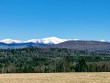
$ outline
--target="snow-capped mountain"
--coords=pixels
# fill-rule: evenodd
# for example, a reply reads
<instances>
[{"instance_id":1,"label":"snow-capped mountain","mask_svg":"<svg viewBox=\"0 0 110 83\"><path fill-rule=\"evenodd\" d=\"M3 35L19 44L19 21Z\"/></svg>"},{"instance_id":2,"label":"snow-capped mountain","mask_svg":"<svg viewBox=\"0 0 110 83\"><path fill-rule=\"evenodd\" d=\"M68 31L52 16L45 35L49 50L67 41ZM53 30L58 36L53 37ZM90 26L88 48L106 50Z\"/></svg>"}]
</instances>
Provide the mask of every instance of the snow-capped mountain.
<instances>
[{"instance_id":1,"label":"snow-capped mountain","mask_svg":"<svg viewBox=\"0 0 110 83\"><path fill-rule=\"evenodd\" d=\"M26 41L16 40L8 39L0 40L0 49L5 49L12 48L10 49L19 48L23 48L32 46L43 47L54 47L58 48L56 47L61 48L73 48L78 49L76 48L81 48L85 49L83 48L90 49L90 48L93 49L96 47L98 48L96 49L102 49L100 48L105 49L110 49L110 42L108 42L104 40L99 41L87 40L72 39L63 39L55 37L48 37L50 38L36 39L31 39Z\"/></svg>"},{"instance_id":2,"label":"snow-capped mountain","mask_svg":"<svg viewBox=\"0 0 110 83\"><path fill-rule=\"evenodd\" d=\"M64 39L62 39L55 37L48 37L50 38L37 39L33 39L25 41L23 42L27 43L28 42L37 43L50 44L57 44L68 40Z\"/></svg>"},{"instance_id":3,"label":"snow-capped mountain","mask_svg":"<svg viewBox=\"0 0 110 83\"><path fill-rule=\"evenodd\" d=\"M68 40L66 39L62 39L55 37L49 37L51 38L47 38L41 39L41 43L42 41L45 45L46 44L50 43L51 45L51 43L56 44L66 41Z\"/></svg>"},{"instance_id":4,"label":"snow-capped mountain","mask_svg":"<svg viewBox=\"0 0 110 83\"><path fill-rule=\"evenodd\" d=\"M49 44L57 44L67 41L72 41L70 40L77 41L81 41L78 39L63 39L55 37L47 37L49 38L36 39L32 39L24 41L20 40L7 39L1 40L0 39L0 43L10 44L17 43L36 43ZM109 41L103 40L98 40L101 42L107 42ZM91 41L93 40L89 40L87 41Z\"/></svg>"},{"instance_id":5,"label":"snow-capped mountain","mask_svg":"<svg viewBox=\"0 0 110 83\"><path fill-rule=\"evenodd\" d=\"M26 41L16 40L8 39L0 40L1 43L9 44L16 43L37 43L50 44L57 44L68 40L66 39L62 39L55 37L48 37L50 38L37 39L31 39Z\"/></svg>"},{"instance_id":6,"label":"snow-capped mountain","mask_svg":"<svg viewBox=\"0 0 110 83\"><path fill-rule=\"evenodd\" d=\"M11 44L12 43L22 43L22 41L18 40L6 39L2 40L0 40L1 43Z\"/></svg>"},{"instance_id":7,"label":"snow-capped mountain","mask_svg":"<svg viewBox=\"0 0 110 83\"><path fill-rule=\"evenodd\" d=\"M2 49L13 48L22 48L32 46L44 46L57 44L67 41L67 39L62 39L55 37L48 37L50 38L36 39L32 39L24 41L18 40L8 39L0 40L0 47L1 49L4 48Z\"/></svg>"}]
</instances>

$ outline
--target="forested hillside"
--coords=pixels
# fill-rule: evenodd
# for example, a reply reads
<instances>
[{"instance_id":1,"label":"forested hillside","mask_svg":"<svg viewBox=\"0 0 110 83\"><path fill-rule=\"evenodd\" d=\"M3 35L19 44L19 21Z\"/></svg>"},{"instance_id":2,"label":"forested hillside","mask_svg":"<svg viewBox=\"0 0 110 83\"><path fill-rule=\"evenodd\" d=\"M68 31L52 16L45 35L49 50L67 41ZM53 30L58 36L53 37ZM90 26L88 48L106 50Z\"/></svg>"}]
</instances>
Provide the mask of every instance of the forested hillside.
<instances>
[{"instance_id":1,"label":"forested hillside","mask_svg":"<svg viewBox=\"0 0 110 83\"><path fill-rule=\"evenodd\" d=\"M104 72L104 71L106 72L110 71L110 51L108 50L98 50L92 51L94 50L79 50L64 48L43 48L31 47L27 47L29 48L15 49L0 49L0 73L41 73L62 72Z\"/></svg>"}]
</instances>

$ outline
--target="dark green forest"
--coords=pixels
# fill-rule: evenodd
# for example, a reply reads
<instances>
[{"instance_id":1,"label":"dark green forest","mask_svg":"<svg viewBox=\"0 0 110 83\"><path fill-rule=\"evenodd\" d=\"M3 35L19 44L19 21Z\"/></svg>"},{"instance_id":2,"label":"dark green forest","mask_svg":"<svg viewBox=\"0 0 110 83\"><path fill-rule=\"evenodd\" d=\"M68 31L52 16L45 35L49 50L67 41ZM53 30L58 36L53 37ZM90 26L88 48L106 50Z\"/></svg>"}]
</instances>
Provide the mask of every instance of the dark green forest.
<instances>
[{"instance_id":1,"label":"dark green forest","mask_svg":"<svg viewBox=\"0 0 110 83\"><path fill-rule=\"evenodd\" d=\"M64 72L110 72L110 51L104 50L97 50L93 51L87 50L79 50L63 48L43 48L31 47L27 47L29 48L15 49L0 49L0 73L47 73Z\"/></svg>"}]
</instances>

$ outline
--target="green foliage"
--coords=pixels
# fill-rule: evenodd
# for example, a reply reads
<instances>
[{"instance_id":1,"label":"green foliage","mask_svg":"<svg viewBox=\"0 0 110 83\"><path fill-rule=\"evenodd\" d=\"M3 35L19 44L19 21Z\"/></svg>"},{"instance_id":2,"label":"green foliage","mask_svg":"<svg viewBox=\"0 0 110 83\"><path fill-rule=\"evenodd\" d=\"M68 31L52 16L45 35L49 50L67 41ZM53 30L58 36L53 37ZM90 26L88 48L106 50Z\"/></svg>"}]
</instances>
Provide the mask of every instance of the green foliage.
<instances>
[{"instance_id":1,"label":"green foliage","mask_svg":"<svg viewBox=\"0 0 110 83\"><path fill-rule=\"evenodd\" d=\"M75 71L78 72L83 72L87 71L87 66L86 61L82 58L80 59L79 60L75 67Z\"/></svg>"},{"instance_id":2,"label":"green foliage","mask_svg":"<svg viewBox=\"0 0 110 83\"><path fill-rule=\"evenodd\" d=\"M94 51L82 50L78 50L62 48L45 48L29 47L30 48L14 49L0 49L0 73L43 73L60 72L75 72L73 71L80 72L100 72L104 71L106 72L110 71L110 52L108 51Z\"/></svg>"}]
</instances>

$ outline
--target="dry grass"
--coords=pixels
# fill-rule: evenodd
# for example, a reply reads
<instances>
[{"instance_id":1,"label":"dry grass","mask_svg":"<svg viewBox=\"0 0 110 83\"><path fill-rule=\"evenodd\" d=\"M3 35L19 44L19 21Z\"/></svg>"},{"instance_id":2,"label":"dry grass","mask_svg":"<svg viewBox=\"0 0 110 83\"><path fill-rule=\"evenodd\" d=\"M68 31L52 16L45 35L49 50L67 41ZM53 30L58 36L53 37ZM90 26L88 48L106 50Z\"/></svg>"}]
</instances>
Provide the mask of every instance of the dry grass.
<instances>
[{"instance_id":1,"label":"dry grass","mask_svg":"<svg viewBox=\"0 0 110 83\"><path fill-rule=\"evenodd\" d=\"M44 73L28 74L1 74L0 77L0 83L110 83L110 75L109 71L108 73L102 72L104 73Z\"/></svg>"}]
</instances>

